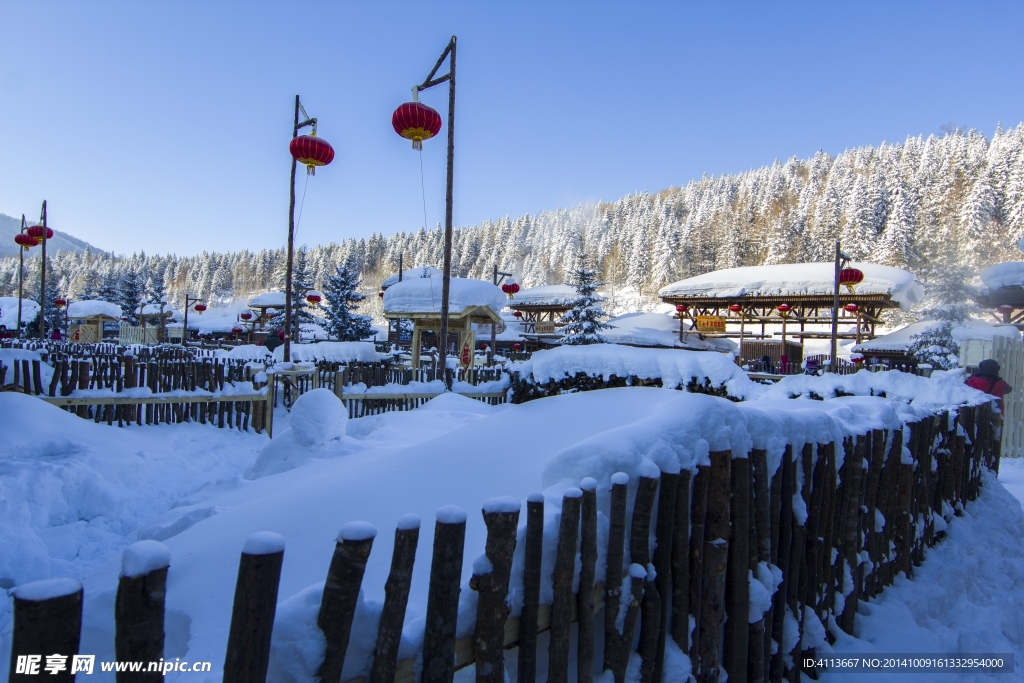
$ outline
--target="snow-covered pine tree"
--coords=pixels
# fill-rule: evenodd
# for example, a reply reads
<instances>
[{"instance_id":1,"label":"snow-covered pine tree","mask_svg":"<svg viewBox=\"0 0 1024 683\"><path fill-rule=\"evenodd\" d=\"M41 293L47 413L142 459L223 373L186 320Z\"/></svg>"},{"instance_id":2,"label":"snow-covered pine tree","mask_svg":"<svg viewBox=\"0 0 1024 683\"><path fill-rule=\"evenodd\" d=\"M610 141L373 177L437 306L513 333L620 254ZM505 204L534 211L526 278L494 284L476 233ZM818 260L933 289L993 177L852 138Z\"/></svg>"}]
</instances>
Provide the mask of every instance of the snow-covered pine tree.
<instances>
[{"instance_id":1,"label":"snow-covered pine tree","mask_svg":"<svg viewBox=\"0 0 1024 683\"><path fill-rule=\"evenodd\" d=\"M605 283L596 281L597 271L589 267L588 259L586 253L580 249L577 254L575 265L571 272L568 284L575 288L577 295L573 302L572 308L564 314L562 319L564 335L560 344L569 345L580 345L604 343L605 339L600 335L600 331L613 327L602 321L605 315L600 303L604 299L596 294L596 289Z\"/></svg>"},{"instance_id":2,"label":"snow-covered pine tree","mask_svg":"<svg viewBox=\"0 0 1024 683\"><path fill-rule=\"evenodd\" d=\"M126 269L120 276L119 289L116 301L121 307L123 317L132 325L140 324L139 311L143 295L143 288L136 270Z\"/></svg>"},{"instance_id":3,"label":"snow-covered pine tree","mask_svg":"<svg viewBox=\"0 0 1024 683\"><path fill-rule=\"evenodd\" d=\"M323 321L313 313L309 304L306 300L306 295L315 287L309 271L308 253L306 247L301 247L298 252L292 271L292 329L290 333L293 341L300 341L300 324L318 324ZM276 324L283 325L284 319L284 313L282 309L274 319ZM283 281L280 289L285 290Z\"/></svg>"},{"instance_id":4,"label":"snow-covered pine tree","mask_svg":"<svg viewBox=\"0 0 1024 683\"><path fill-rule=\"evenodd\" d=\"M94 298L112 303L118 303L120 299L119 278L112 267L103 276L100 284L95 294Z\"/></svg>"},{"instance_id":5,"label":"snow-covered pine tree","mask_svg":"<svg viewBox=\"0 0 1024 683\"><path fill-rule=\"evenodd\" d=\"M324 283L325 313L325 328L330 335L340 341L359 341L373 334L370 317L352 312L366 297L358 291L361 279L354 256L350 254L343 265L336 267L334 274L328 275Z\"/></svg>"},{"instance_id":6,"label":"snow-covered pine tree","mask_svg":"<svg viewBox=\"0 0 1024 683\"><path fill-rule=\"evenodd\" d=\"M919 334L912 336L909 353L921 363L931 365L934 369L949 370L959 366L959 346L952 336L953 322L945 321Z\"/></svg>"}]
</instances>

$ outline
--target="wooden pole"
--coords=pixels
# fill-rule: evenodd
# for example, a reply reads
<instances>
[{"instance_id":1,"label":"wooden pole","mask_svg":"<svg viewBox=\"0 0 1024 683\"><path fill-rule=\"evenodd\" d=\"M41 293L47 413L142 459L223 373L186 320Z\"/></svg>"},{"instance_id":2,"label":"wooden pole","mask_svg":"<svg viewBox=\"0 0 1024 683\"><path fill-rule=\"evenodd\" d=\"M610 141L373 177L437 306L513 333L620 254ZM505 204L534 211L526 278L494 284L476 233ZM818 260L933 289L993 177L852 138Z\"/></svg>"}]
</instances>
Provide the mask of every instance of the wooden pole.
<instances>
[{"instance_id":1,"label":"wooden pole","mask_svg":"<svg viewBox=\"0 0 1024 683\"><path fill-rule=\"evenodd\" d=\"M115 656L118 661L131 661L154 662L164 658L164 625L166 582L171 552L164 544L150 540L143 540L129 546L123 551L122 570L115 598ZM161 683L164 677L163 671L143 671L138 672L116 671L116 680L120 683Z\"/></svg>"},{"instance_id":2,"label":"wooden pole","mask_svg":"<svg viewBox=\"0 0 1024 683\"><path fill-rule=\"evenodd\" d=\"M656 524L656 547L653 558L653 563L656 573L655 583L659 600L659 617L657 625L657 642L653 678L654 683L660 683L663 677L665 652L670 621L669 597L672 593L673 585L674 518L676 513L676 503L680 478L680 473L662 472Z\"/></svg>"},{"instance_id":3,"label":"wooden pole","mask_svg":"<svg viewBox=\"0 0 1024 683\"><path fill-rule=\"evenodd\" d=\"M13 629L8 681L12 683L27 683L42 679L62 683L73 683L76 675L72 672L74 655L78 655L81 628L83 591L80 583L74 579L61 578L42 580L23 584L13 589ZM59 654L67 657L63 670L52 673L45 671L46 655Z\"/></svg>"},{"instance_id":4,"label":"wooden pole","mask_svg":"<svg viewBox=\"0 0 1024 683\"><path fill-rule=\"evenodd\" d=\"M577 683L593 683L594 674L594 627L596 564L598 554L597 541L597 501L596 492L597 482L592 478L585 478L580 485L582 492L581 515L581 542L580 553L581 565L577 603L578 625L577 650Z\"/></svg>"},{"instance_id":5,"label":"wooden pole","mask_svg":"<svg viewBox=\"0 0 1024 683\"><path fill-rule=\"evenodd\" d=\"M611 491L608 545L606 555L605 606L605 636L603 660L603 670L614 670L618 655L618 644L620 633L616 625L619 612L616 608L620 603L625 545L625 527L628 475L620 472L613 475L611 479L612 487ZM639 583L642 592L642 576Z\"/></svg>"},{"instance_id":6,"label":"wooden pole","mask_svg":"<svg viewBox=\"0 0 1024 683\"><path fill-rule=\"evenodd\" d=\"M518 664L518 683L534 683L536 676L536 646L538 631L539 602L543 546L544 496L539 493L531 493L527 500L527 523L524 559L524 597L520 620Z\"/></svg>"},{"instance_id":7,"label":"wooden pole","mask_svg":"<svg viewBox=\"0 0 1024 683\"><path fill-rule=\"evenodd\" d=\"M703 577L705 530L710 478L710 465L699 465L693 486L693 503L691 511L689 583L689 604L693 625L690 631L690 644L688 652L691 660L694 677L700 669L699 647L701 634L700 626L703 597Z\"/></svg>"},{"instance_id":8,"label":"wooden pole","mask_svg":"<svg viewBox=\"0 0 1024 683\"><path fill-rule=\"evenodd\" d=\"M224 666L224 683L263 683L266 679L285 543L284 538L278 534L270 532L257 532L247 537L241 554Z\"/></svg>"},{"instance_id":9,"label":"wooden pole","mask_svg":"<svg viewBox=\"0 0 1024 683\"><path fill-rule=\"evenodd\" d=\"M553 601L552 605L549 647L548 683L566 683L568 679L570 628L572 616L573 596L572 592L580 517L582 492L579 488L569 488L563 494L561 516L553 577Z\"/></svg>"},{"instance_id":10,"label":"wooden pole","mask_svg":"<svg viewBox=\"0 0 1024 683\"><path fill-rule=\"evenodd\" d=\"M767 469L767 452L761 449L753 449L750 454L750 488L751 496L750 525L752 541L748 550L748 568L757 579L759 572L759 564L763 562L766 566L771 560L770 486ZM759 621L749 624L747 674L748 683L763 683L767 672L766 645L766 624L770 623L770 608Z\"/></svg>"},{"instance_id":11,"label":"wooden pole","mask_svg":"<svg viewBox=\"0 0 1024 683\"><path fill-rule=\"evenodd\" d=\"M420 528L420 518L415 515L406 515L398 520L394 544L390 574L385 585L385 597L381 615L373 661L369 679L370 683L394 683L399 645L401 640Z\"/></svg>"},{"instance_id":12,"label":"wooden pole","mask_svg":"<svg viewBox=\"0 0 1024 683\"><path fill-rule=\"evenodd\" d=\"M672 548L672 582L671 631L674 642L683 652L689 652L689 621L690 605L689 601L690 587L690 506L691 472L687 469L680 471L677 489L674 526L674 536Z\"/></svg>"},{"instance_id":13,"label":"wooden pole","mask_svg":"<svg viewBox=\"0 0 1024 683\"><path fill-rule=\"evenodd\" d=\"M285 335L283 349L283 362L290 362L290 344L292 313L292 280L294 249L294 221L295 199L295 182L297 162L293 156L291 163L290 182L289 217L286 262L285 289L285 316L284 325ZM295 98L293 132L293 139L298 136L299 124L300 98L297 94Z\"/></svg>"},{"instance_id":14,"label":"wooden pole","mask_svg":"<svg viewBox=\"0 0 1024 683\"><path fill-rule=\"evenodd\" d=\"M454 653L466 524L466 513L457 507L447 506L438 511L436 520L423 649L423 665L421 683L452 683L454 675Z\"/></svg>"},{"instance_id":15,"label":"wooden pole","mask_svg":"<svg viewBox=\"0 0 1024 683\"><path fill-rule=\"evenodd\" d=\"M749 589L750 479L750 458L737 458L731 462L731 487L730 508L731 524L726 573L725 603L726 619L724 639L723 665L732 683L746 683L748 666L749 628Z\"/></svg>"},{"instance_id":16,"label":"wooden pole","mask_svg":"<svg viewBox=\"0 0 1024 683\"><path fill-rule=\"evenodd\" d=\"M317 673L321 683L339 683L343 668L361 583L376 531L371 525L363 522L352 522L343 526L340 531L324 588L317 624L324 634L326 642L325 658Z\"/></svg>"},{"instance_id":17,"label":"wooden pole","mask_svg":"<svg viewBox=\"0 0 1024 683\"><path fill-rule=\"evenodd\" d=\"M43 233L41 241L42 245L41 258L41 277L39 299L40 310L39 317L39 338L45 341L46 307L47 300L46 285L46 280L48 229L47 224L47 203L44 199L42 206L42 221Z\"/></svg>"},{"instance_id":18,"label":"wooden pole","mask_svg":"<svg viewBox=\"0 0 1024 683\"><path fill-rule=\"evenodd\" d=\"M507 598L521 505L518 499L503 497L486 501L483 507L483 518L488 531L485 549L485 562L474 567L473 585L478 592L477 618L474 637L477 683L505 683L504 646L505 625L511 610Z\"/></svg>"},{"instance_id":19,"label":"wooden pole","mask_svg":"<svg viewBox=\"0 0 1024 683\"><path fill-rule=\"evenodd\" d=\"M641 607L640 625L641 627L638 650L641 659L640 676L639 683L653 683L656 673L658 638L661 615L662 602L657 588L655 573L650 571L644 581L644 592Z\"/></svg>"},{"instance_id":20,"label":"wooden pole","mask_svg":"<svg viewBox=\"0 0 1024 683\"><path fill-rule=\"evenodd\" d=\"M611 669L615 683L625 683L625 677L637 619L640 608L647 572L644 568L637 564L632 564L629 569L630 589L630 597L623 623L622 633L615 632L615 648L613 656Z\"/></svg>"},{"instance_id":21,"label":"wooden pole","mask_svg":"<svg viewBox=\"0 0 1024 683\"><path fill-rule=\"evenodd\" d=\"M838 352L838 321L839 299L840 275L842 253L839 239L835 242L834 265L834 275L833 304L831 317L830 372L839 373Z\"/></svg>"},{"instance_id":22,"label":"wooden pole","mask_svg":"<svg viewBox=\"0 0 1024 683\"><path fill-rule=\"evenodd\" d=\"M777 559L774 563L783 570L783 580L773 597L773 605L772 638L778 646L776 652L770 656L769 679L772 683L781 683L784 671L782 645L784 633L786 598L790 580L787 574L789 567L792 547L793 513L793 500L795 488L795 466L792 454L792 445L786 445L779 475L775 478L779 483L780 497L778 528ZM773 482L773 500L775 485Z\"/></svg>"},{"instance_id":23,"label":"wooden pole","mask_svg":"<svg viewBox=\"0 0 1024 683\"><path fill-rule=\"evenodd\" d=\"M730 493L732 455L731 451L715 451L710 453L711 462L704 536L704 563L702 575L702 595L699 650L700 670L697 679L700 683L717 683L720 675L722 635L722 627L726 616L725 605L725 590L731 514Z\"/></svg>"},{"instance_id":24,"label":"wooden pole","mask_svg":"<svg viewBox=\"0 0 1024 683\"><path fill-rule=\"evenodd\" d=\"M19 258L18 285L18 302L17 325L15 332L15 338L21 339L22 330L21 330L23 310L22 302L23 296L23 286L24 254L25 250L20 244L18 248ZM26 220L24 214L22 214L21 221L21 233L26 232Z\"/></svg>"}]
</instances>

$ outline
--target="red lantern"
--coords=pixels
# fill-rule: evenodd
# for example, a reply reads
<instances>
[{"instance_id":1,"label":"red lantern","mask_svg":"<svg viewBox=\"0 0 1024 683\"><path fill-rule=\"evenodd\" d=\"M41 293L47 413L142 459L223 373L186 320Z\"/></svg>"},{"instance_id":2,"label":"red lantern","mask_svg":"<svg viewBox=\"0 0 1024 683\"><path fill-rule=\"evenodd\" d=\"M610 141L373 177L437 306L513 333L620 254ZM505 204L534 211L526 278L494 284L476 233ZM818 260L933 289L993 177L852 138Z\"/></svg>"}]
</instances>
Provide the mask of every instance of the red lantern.
<instances>
[{"instance_id":1,"label":"red lantern","mask_svg":"<svg viewBox=\"0 0 1024 683\"><path fill-rule=\"evenodd\" d=\"M520 351L521 347L521 344L518 343L514 343L513 346L513 350L516 352Z\"/></svg>"},{"instance_id":2,"label":"red lantern","mask_svg":"<svg viewBox=\"0 0 1024 683\"><path fill-rule=\"evenodd\" d=\"M840 285L847 287L851 294L855 291L855 286L863 281L864 277L864 273L860 270L856 268L845 268L841 270L839 279Z\"/></svg>"},{"instance_id":3,"label":"red lantern","mask_svg":"<svg viewBox=\"0 0 1024 683\"><path fill-rule=\"evenodd\" d=\"M853 313L857 313L859 310L859 306L856 304L850 303L852 304L848 304L844 307L847 312Z\"/></svg>"},{"instance_id":4,"label":"red lantern","mask_svg":"<svg viewBox=\"0 0 1024 683\"><path fill-rule=\"evenodd\" d=\"M38 240L49 239L53 238L53 230L39 225L32 226L27 229L27 233L30 237L34 237ZM44 235L44 229L45 231L45 238Z\"/></svg>"},{"instance_id":5,"label":"red lantern","mask_svg":"<svg viewBox=\"0 0 1024 683\"><path fill-rule=\"evenodd\" d=\"M244 329L242 327L236 326L231 329L232 334L239 335L243 333L244 333Z\"/></svg>"},{"instance_id":6,"label":"red lantern","mask_svg":"<svg viewBox=\"0 0 1024 683\"><path fill-rule=\"evenodd\" d=\"M408 102L399 106L394 112L392 118L393 129L402 137L411 140L413 149L422 149L422 141L434 137L441 130L442 122L439 113L434 109L419 102Z\"/></svg>"},{"instance_id":7,"label":"red lantern","mask_svg":"<svg viewBox=\"0 0 1024 683\"><path fill-rule=\"evenodd\" d=\"M39 244L39 240L25 233L20 233L14 236L14 241L19 245L26 250L30 249L30 248Z\"/></svg>"},{"instance_id":8,"label":"red lantern","mask_svg":"<svg viewBox=\"0 0 1024 683\"><path fill-rule=\"evenodd\" d=\"M864 356L859 354L855 354L851 356L851 361L856 364L860 364L864 362Z\"/></svg>"},{"instance_id":9,"label":"red lantern","mask_svg":"<svg viewBox=\"0 0 1024 683\"><path fill-rule=\"evenodd\" d=\"M504 283L501 287L502 291L507 294L510 300L514 299L514 295L520 291L520 286L516 283L511 281Z\"/></svg>"},{"instance_id":10,"label":"red lantern","mask_svg":"<svg viewBox=\"0 0 1024 683\"><path fill-rule=\"evenodd\" d=\"M734 304L729 306L729 310L734 313L740 313L743 309L742 305L738 304Z\"/></svg>"},{"instance_id":11,"label":"red lantern","mask_svg":"<svg viewBox=\"0 0 1024 683\"><path fill-rule=\"evenodd\" d=\"M307 302L314 305L318 304L322 300L322 296L319 292L315 291L310 291L305 297Z\"/></svg>"},{"instance_id":12,"label":"red lantern","mask_svg":"<svg viewBox=\"0 0 1024 683\"><path fill-rule=\"evenodd\" d=\"M676 306L676 311L681 315L687 312L688 311L688 307L687 305L683 305L682 304Z\"/></svg>"},{"instance_id":13,"label":"red lantern","mask_svg":"<svg viewBox=\"0 0 1024 683\"><path fill-rule=\"evenodd\" d=\"M54 304L59 308L63 308L67 303L67 300L63 298L58 298L54 300Z\"/></svg>"},{"instance_id":14,"label":"red lantern","mask_svg":"<svg viewBox=\"0 0 1024 683\"><path fill-rule=\"evenodd\" d=\"M242 312L239 317L244 321L248 321L252 318L252 314L248 312Z\"/></svg>"},{"instance_id":15,"label":"red lantern","mask_svg":"<svg viewBox=\"0 0 1024 683\"><path fill-rule=\"evenodd\" d=\"M1013 312L1015 308L1011 305L1007 305L1005 304L1000 306L996 309L998 313L1005 317L1010 316Z\"/></svg>"},{"instance_id":16,"label":"red lantern","mask_svg":"<svg viewBox=\"0 0 1024 683\"><path fill-rule=\"evenodd\" d=\"M198 303L194 305L194 310L200 314L207 310L207 306L206 305L201 303Z\"/></svg>"},{"instance_id":17,"label":"red lantern","mask_svg":"<svg viewBox=\"0 0 1024 683\"><path fill-rule=\"evenodd\" d=\"M523 313L521 311L517 310L513 312L514 317L518 319L523 317Z\"/></svg>"},{"instance_id":18,"label":"red lantern","mask_svg":"<svg viewBox=\"0 0 1024 683\"><path fill-rule=\"evenodd\" d=\"M778 306L777 309L781 315L786 316L792 309L790 305L783 303Z\"/></svg>"},{"instance_id":19,"label":"red lantern","mask_svg":"<svg viewBox=\"0 0 1024 683\"><path fill-rule=\"evenodd\" d=\"M329 164L333 161L335 154L332 146L326 141L314 135L302 135L292 139L289 146L290 153L295 160L306 165L308 174L314 175L316 167Z\"/></svg>"},{"instance_id":20,"label":"red lantern","mask_svg":"<svg viewBox=\"0 0 1024 683\"><path fill-rule=\"evenodd\" d=\"M384 293L383 291L379 291L378 294L379 297L382 298L384 297Z\"/></svg>"}]
</instances>

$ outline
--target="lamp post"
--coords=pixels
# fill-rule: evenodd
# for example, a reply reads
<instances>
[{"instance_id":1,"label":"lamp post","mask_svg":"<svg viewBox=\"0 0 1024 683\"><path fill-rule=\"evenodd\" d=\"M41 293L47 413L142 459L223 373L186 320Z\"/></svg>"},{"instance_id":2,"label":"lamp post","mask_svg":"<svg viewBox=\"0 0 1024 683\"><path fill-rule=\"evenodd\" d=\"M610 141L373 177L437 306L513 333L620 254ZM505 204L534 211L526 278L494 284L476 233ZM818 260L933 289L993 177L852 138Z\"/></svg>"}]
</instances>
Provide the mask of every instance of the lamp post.
<instances>
[{"instance_id":1,"label":"lamp post","mask_svg":"<svg viewBox=\"0 0 1024 683\"><path fill-rule=\"evenodd\" d=\"M413 140L413 149L420 149L421 140L434 136L440 128L439 118L435 121L427 119L415 123L429 123L426 129L421 125L414 125L401 130L399 126L400 115L405 113L437 117L437 112L418 103L418 93L446 82L449 84L448 111L446 192L445 226L442 288L439 339L438 347L440 355L439 362L441 377L447 379L446 365L452 249L453 174L456 67L456 37L453 36L425 80L419 85L413 87L413 103L403 105L396 111L392 122L398 134ZM447 57L449 61L449 73L435 78L437 72Z\"/></svg>"},{"instance_id":2,"label":"lamp post","mask_svg":"<svg viewBox=\"0 0 1024 683\"><path fill-rule=\"evenodd\" d=\"M58 309L63 309L65 316L65 333L64 331L65 340L69 335L69 312L70 298L65 298L61 297L54 300L54 303Z\"/></svg>"},{"instance_id":3,"label":"lamp post","mask_svg":"<svg viewBox=\"0 0 1024 683\"><path fill-rule=\"evenodd\" d=\"M16 332L19 339L21 336L21 330L23 309L22 305L23 293L24 263L24 252L39 243L37 239L27 234L27 223L24 214L22 214L20 233L15 236L15 241L19 246L18 298L18 304L17 325Z\"/></svg>"},{"instance_id":4,"label":"lamp post","mask_svg":"<svg viewBox=\"0 0 1024 683\"><path fill-rule=\"evenodd\" d=\"M830 371L834 373L839 373L837 353L838 355L838 325L839 295L842 270L851 259L849 255L842 251L840 242L838 239L835 243L834 268L834 282L833 301L831 325L831 340Z\"/></svg>"},{"instance_id":5,"label":"lamp post","mask_svg":"<svg viewBox=\"0 0 1024 683\"><path fill-rule=\"evenodd\" d=\"M488 349L488 366L494 365L494 356L496 344L496 335L497 325L492 323L491 330L490 345ZM503 271L499 271L496 263L493 267L493 274L492 281L495 286L500 286L505 277L512 277L512 273L508 273Z\"/></svg>"},{"instance_id":6,"label":"lamp post","mask_svg":"<svg viewBox=\"0 0 1024 683\"><path fill-rule=\"evenodd\" d=\"M292 158L290 179L289 223L288 230L286 275L286 287L283 359L286 362L290 361L290 335L292 319L292 280L294 249L294 237L295 181L297 162L306 163L308 175L315 175L315 167L330 164L334 157L334 151L330 144L317 137L317 119L308 116L301 104L299 95L295 96L293 135L289 148ZM299 131L306 127L311 127L312 135L298 136ZM305 120L299 121L300 110Z\"/></svg>"},{"instance_id":7,"label":"lamp post","mask_svg":"<svg viewBox=\"0 0 1024 683\"><path fill-rule=\"evenodd\" d=\"M27 234L38 239L42 243L41 264L41 275L39 300L40 306L39 329L39 339L45 339L45 330L46 318L45 313L46 279L47 251L46 246L48 239L52 238L54 232L47 225L47 203L45 199L42 204L41 219L41 224L27 228Z\"/></svg>"},{"instance_id":8,"label":"lamp post","mask_svg":"<svg viewBox=\"0 0 1024 683\"><path fill-rule=\"evenodd\" d=\"M196 297L190 297L187 292L185 295L184 322L183 320L182 340L181 342L182 346L187 346L188 312L191 306L200 302L202 298Z\"/></svg>"}]
</instances>

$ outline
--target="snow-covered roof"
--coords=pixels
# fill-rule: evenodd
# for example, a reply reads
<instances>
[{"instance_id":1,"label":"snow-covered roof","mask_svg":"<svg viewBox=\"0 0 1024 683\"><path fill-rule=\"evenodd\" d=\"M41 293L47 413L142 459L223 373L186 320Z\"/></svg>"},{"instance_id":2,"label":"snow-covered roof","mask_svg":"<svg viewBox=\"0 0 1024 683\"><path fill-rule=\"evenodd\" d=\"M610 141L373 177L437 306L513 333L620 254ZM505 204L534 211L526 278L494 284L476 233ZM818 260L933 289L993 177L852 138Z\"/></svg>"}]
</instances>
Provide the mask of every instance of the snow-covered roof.
<instances>
[{"instance_id":1,"label":"snow-covered roof","mask_svg":"<svg viewBox=\"0 0 1024 683\"><path fill-rule=\"evenodd\" d=\"M1024 262L1006 262L994 265L984 270L980 275L982 282L991 289L998 289L1004 287L1016 286L1020 287L1024 286Z\"/></svg>"},{"instance_id":2,"label":"snow-covered roof","mask_svg":"<svg viewBox=\"0 0 1024 683\"><path fill-rule=\"evenodd\" d=\"M148 316L160 316L161 305L156 303L149 303L142 307L141 311L141 315ZM165 303L163 306L163 312L165 316L169 315L173 318L176 316L181 318L183 314Z\"/></svg>"},{"instance_id":3,"label":"snow-covered roof","mask_svg":"<svg viewBox=\"0 0 1024 683\"><path fill-rule=\"evenodd\" d=\"M276 292L267 292L250 299L247 305L250 307L266 307L270 306L282 308L285 307L285 292L274 291Z\"/></svg>"},{"instance_id":4,"label":"snow-covered roof","mask_svg":"<svg viewBox=\"0 0 1024 683\"><path fill-rule=\"evenodd\" d=\"M519 319L514 317L511 313L506 311L501 313L502 323L496 332L495 342L520 342L524 340L525 327ZM476 339L478 344L490 344L491 325L486 323L480 324L473 323L473 328L476 333Z\"/></svg>"},{"instance_id":5,"label":"snow-covered roof","mask_svg":"<svg viewBox=\"0 0 1024 683\"><path fill-rule=\"evenodd\" d=\"M925 320L911 323L888 334L877 337L852 347L852 351L867 354L878 352L908 351L912 343L912 337L922 334L945 323L939 320ZM955 341L960 342L970 339L992 340L994 336L1005 336L1020 339L1022 334L1012 325L993 325L978 321L971 320L955 325L951 332Z\"/></svg>"},{"instance_id":6,"label":"snow-covered roof","mask_svg":"<svg viewBox=\"0 0 1024 683\"><path fill-rule=\"evenodd\" d=\"M101 315L117 320L121 318L123 314L121 308L116 304L101 300L83 300L81 301L73 301L68 304L68 318L73 319L81 319Z\"/></svg>"},{"instance_id":7,"label":"snow-covered roof","mask_svg":"<svg viewBox=\"0 0 1024 683\"><path fill-rule=\"evenodd\" d=\"M667 285L658 292L660 297L711 297L722 298L746 296L771 296L832 294L834 286L834 264L830 262L815 263L782 264L733 268L707 273ZM869 263L851 264L864 273L864 279L856 288L857 294L887 294L904 309L923 299L924 289L912 273L897 268Z\"/></svg>"},{"instance_id":8,"label":"snow-covered roof","mask_svg":"<svg viewBox=\"0 0 1024 683\"><path fill-rule=\"evenodd\" d=\"M442 283L438 278L409 278L391 286L384 292L383 305L385 314L392 313L439 313L441 305ZM458 315L473 307L490 307L496 314L507 304L507 297L498 287L489 282L474 279L452 278L450 281L449 314Z\"/></svg>"},{"instance_id":9,"label":"snow-covered roof","mask_svg":"<svg viewBox=\"0 0 1024 683\"><path fill-rule=\"evenodd\" d=\"M514 307L518 305L537 306L569 306L578 296L575 288L569 285L561 284L559 285L548 285L524 289L514 295L514 299L509 305ZM597 296L598 300L603 300L604 297Z\"/></svg>"},{"instance_id":10,"label":"snow-covered roof","mask_svg":"<svg viewBox=\"0 0 1024 683\"><path fill-rule=\"evenodd\" d=\"M423 266L405 270L402 275L402 281L413 278L443 278L443 272L435 267L429 266ZM384 279L381 283L381 288L386 289L399 282L399 275L396 273Z\"/></svg>"},{"instance_id":11,"label":"snow-covered roof","mask_svg":"<svg viewBox=\"0 0 1024 683\"><path fill-rule=\"evenodd\" d=\"M18 318L18 297L0 297L0 323L10 330L16 329ZM39 310L39 306L36 302L29 299L22 299L22 324L31 321L37 316Z\"/></svg>"}]
</instances>

